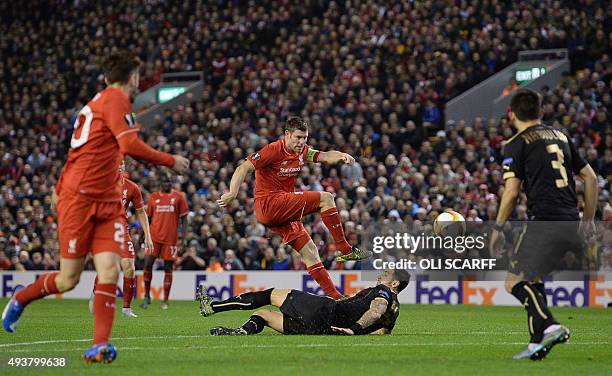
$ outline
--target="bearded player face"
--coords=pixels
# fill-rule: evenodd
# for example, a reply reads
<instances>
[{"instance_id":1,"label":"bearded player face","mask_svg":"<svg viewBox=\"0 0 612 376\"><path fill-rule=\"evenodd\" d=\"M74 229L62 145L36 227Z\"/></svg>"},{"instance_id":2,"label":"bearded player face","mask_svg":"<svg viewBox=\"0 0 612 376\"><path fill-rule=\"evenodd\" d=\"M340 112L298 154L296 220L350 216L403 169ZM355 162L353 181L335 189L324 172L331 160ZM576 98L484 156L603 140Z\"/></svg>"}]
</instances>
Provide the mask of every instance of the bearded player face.
<instances>
[{"instance_id":1,"label":"bearded player face","mask_svg":"<svg viewBox=\"0 0 612 376\"><path fill-rule=\"evenodd\" d=\"M297 129L292 131L285 131L285 141L287 148L294 152L298 154L302 152L306 144L308 136L308 131L304 131Z\"/></svg>"},{"instance_id":2,"label":"bearded player face","mask_svg":"<svg viewBox=\"0 0 612 376\"><path fill-rule=\"evenodd\" d=\"M139 70L137 68L130 76L130 78L128 82L128 86L130 101L131 99L132 103L135 97L139 92L139 88L140 78Z\"/></svg>"}]
</instances>

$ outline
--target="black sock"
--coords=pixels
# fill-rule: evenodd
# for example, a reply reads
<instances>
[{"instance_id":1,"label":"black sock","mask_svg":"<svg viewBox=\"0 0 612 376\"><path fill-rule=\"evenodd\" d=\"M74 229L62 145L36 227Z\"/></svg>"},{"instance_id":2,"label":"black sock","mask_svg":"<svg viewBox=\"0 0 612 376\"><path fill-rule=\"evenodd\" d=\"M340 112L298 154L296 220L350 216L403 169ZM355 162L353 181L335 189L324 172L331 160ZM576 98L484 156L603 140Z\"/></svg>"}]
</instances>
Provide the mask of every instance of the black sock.
<instances>
[{"instance_id":1,"label":"black sock","mask_svg":"<svg viewBox=\"0 0 612 376\"><path fill-rule=\"evenodd\" d=\"M257 334L263 331L266 322L261 316L257 315L252 315L246 323L241 326L247 333L248 335Z\"/></svg>"},{"instance_id":2,"label":"black sock","mask_svg":"<svg viewBox=\"0 0 612 376\"><path fill-rule=\"evenodd\" d=\"M245 293L226 300L212 303L211 305L215 313L234 310L253 310L271 304L271 294L273 289L268 289L262 291Z\"/></svg>"},{"instance_id":3,"label":"black sock","mask_svg":"<svg viewBox=\"0 0 612 376\"><path fill-rule=\"evenodd\" d=\"M538 343L542 341L544 331L549 325L556 324L556 322L553 317L547 306L546 299L531 282L521 281L514 286L512 290L512 295L515 296L524 307L528 314L528 324L531 337L530 342L534 343Z\"/></svg>"}]
</instances>

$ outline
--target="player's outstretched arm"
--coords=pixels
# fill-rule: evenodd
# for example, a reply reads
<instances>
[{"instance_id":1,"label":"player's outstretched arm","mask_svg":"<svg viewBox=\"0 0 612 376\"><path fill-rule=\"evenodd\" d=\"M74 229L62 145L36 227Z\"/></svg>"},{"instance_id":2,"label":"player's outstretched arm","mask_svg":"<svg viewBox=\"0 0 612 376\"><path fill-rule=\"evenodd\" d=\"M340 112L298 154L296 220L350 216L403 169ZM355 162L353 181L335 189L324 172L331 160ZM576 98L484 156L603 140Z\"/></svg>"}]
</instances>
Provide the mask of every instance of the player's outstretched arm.
<instances>
[{"instance_id":1,"label":"player's outstretched arm","mask_svg":"<svg viewBox=\"0 0 612 376\"><path fill-rule=\"evenodd\" d=\"M579 175L584 181L584 203L585 201L583 216L583 221L593 221L594 219L597 202L598 190L598 182L597 177L591 166L587 164L580 172Z\"/></svg>"},{"instance_id":2,"label":"player's outstretched arm","mask_svg":"<svg viewBox=\"0 0 612 376\"><path fill-rule=\"evenodd\" d=\"M331 327L333 331L341 334L350 335L355 335L362 334L363 329L368 327L373 324L382 317L385 312L387 308L388 302L384 299L380 298L376 298L371 302L369 310L365 312L359 320L353 325L349 328L345 328Z\"/></svg>"},{"instance_id":3,"label":"player's outstretched arm","mask_svg":"<svg viewBox=\"0 0 612 376\"><path fill-rule=\"evenodd\" d=\"M505 183L504 190L496 220L496 226L502 226L510 216L516 206L516 202L520 192L521 180L517 178L508 178ZM504 244L502 233L496 229L494 229L491 235L490 244L490 249L493 251L498 252Z\"/></svg>"},{"instance_id":4,"label":"player's outstretched arm","mask_svg":"<svg viewBox=\"0 0 612 376\"><path fill-rule=\"evenodd\" d=\"M320 152L317 162L329 164L338 164L336 163L353 164L356 160L349 154L337 151L328 151L326 152Z\"/></svg>"},{"instance_id":5,"label":"player's outstretched arm","mask_svg":"<svg viewBox=\"0 0 612 376\"><path fill-rule=\"evenodd\" d=\"M150 226L148 218L146 211L144 207L143 207L136 210L136 216L143 229L144 235L145 249L153 250L153 244L150 231Z\"/></svg>"},{"instance_id":6,"label":"player's outstretched arm","mask_svg":"<svg viewBox=\"0 0 612 376\"><path fill-rule=\"evenodd\" d=\"M221 207L226 207L237 197L240 187L248 174L255 170L253 163L247 159L235 170L232 176L230 184L230 191L222 195L221 197L216 203Z\"/></svg>"},{"instance_id":7,"label":"player's outstretched arm","mask_svg":"<svg viewBox=\"0 0 612 376\"><path fill-rule=\"evenodd\" d=\"M189 166L189 160L179 155L173 155L155 150L140 139L135 132L127 132L122 135L118 136L118 142L122 153L129 155L136 159L158 165L161 165L169 167L179 173L185 172Z\"/></svg>"},{"instance_id":8,"label":"player's outstretched arm","mask_svg":"<svg viewBox=\"0 0 612 376\"><path fill-rule=\"evenodd\" d=\"M581 231L587 241L591 241L594 236L595 232L594 218L595 214L598 196L598 182L597 177L591 166L588 164L580 170L579 175L584 180L584 206L581 227Z\"/></svg>"}]
</instances>

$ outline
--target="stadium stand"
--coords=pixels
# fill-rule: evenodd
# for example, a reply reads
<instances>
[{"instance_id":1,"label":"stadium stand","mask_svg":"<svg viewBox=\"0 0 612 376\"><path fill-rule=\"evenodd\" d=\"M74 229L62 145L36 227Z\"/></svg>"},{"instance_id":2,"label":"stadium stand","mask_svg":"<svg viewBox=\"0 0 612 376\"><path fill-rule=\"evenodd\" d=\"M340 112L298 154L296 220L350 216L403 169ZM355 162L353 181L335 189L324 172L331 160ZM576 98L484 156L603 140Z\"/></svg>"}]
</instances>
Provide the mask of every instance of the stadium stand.
<instances>
[{"instance_id":1,"label":"stadium stand","mask_svg":"<svg viewBox=\"0 0 612 376\"><path fill-rule=\"evenodd\" d=\"M444 207L454 208L470 220L493 218L501 181L500 166L502 140L514 133L506 120L466 119L446 128L444 120L444 103L514 61L519 49L568 48L573 68L557 88L542 88L545 122L570 130L581 152L600 177L600 216L611 219L609 178L612 173L612 134L609 129L612 108L611 11L604 1L435 1L413 2L372 0L348 2L218 1L205 4L194 1L129 1L97 3L76 0L71 2L0 2L0 270L48 270L58 268L57 225L49 206L51 191L67 153L75 113L104 85L97 64L106 53L125 46L138 53L145 63L141 89L157 84L162 73L190 70L204 71L206 85L203 97L142 126L145 140L151 145L189 157L193 161L190 173L177 179L176 188L187 193L190 209L188 239L189 249L178 267L188 269L304 269L300 262L254 219L251 181L228 211L216 207L215 200L227 187L234 167L247 155L280 136L283 120L290 114L300 115L311 121L310 145L323 150L338 148L357 157L359 165L327 168L309 165L303 172L297 188L334 191L350 242L357 242L360 231L381 216L404 221L431 219ZM334 245L317 215L305 219L327 268L360 267L354 264L336 265L333 259ZM146 194L155 190L158 171L131 161L128 170ZM604 266L612 270L612 239L600 239L607 250ZM525 217L525 197L514 215ZM132 231L136 245L141 243L139 231ZM143 249L139 249L137 266L142 266Z\"/></svg>"}]
</instances>

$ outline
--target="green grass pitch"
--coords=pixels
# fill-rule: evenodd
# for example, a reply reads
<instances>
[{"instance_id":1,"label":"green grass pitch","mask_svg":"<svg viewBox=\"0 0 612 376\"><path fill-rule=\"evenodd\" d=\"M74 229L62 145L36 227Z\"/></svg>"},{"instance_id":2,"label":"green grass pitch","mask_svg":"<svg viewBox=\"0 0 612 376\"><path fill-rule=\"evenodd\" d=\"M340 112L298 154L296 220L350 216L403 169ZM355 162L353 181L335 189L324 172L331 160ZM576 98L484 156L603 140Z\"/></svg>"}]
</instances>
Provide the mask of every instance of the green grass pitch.
<instances>
[{"instance_id":1,"label":"green grass pitch","mask_svg":"<svg viewBox=\"0 0 612 376\"><path fill-rule=\"evenodd\" d=\"M511 356L522 349L527 340L525 313L517 307L404 305L393 334L389 336L281 336L267 328L261 335L246 337L210 337L207 330L217 324L235 326L245 321L250 313L243 311L221 314L208 318L200 317L195 302L172 302L168 311L162 311L157 301L146 311L136 307L137 320L116 316L112 341L119 351L117 360L109 365L85 365L78 356L90 346L92 319L85 300L46 300L34 303L26 310L17 332L11 335L4 332L0 335L0 375L30 375L34 374L89 375L105 374L126 375L159 375L172 376L188 374L199 375L352 375L498 375L612 375L612 313L607 309L553 308L553 312L559 320L571 328L573 332L569 344L556 346L548 358L540 362L511 360ZM7 365L9 357L67 357L66 368L36 368L16 369ZM0 301L4 307L6 298Z\"/></svg>"}]
</instances>

